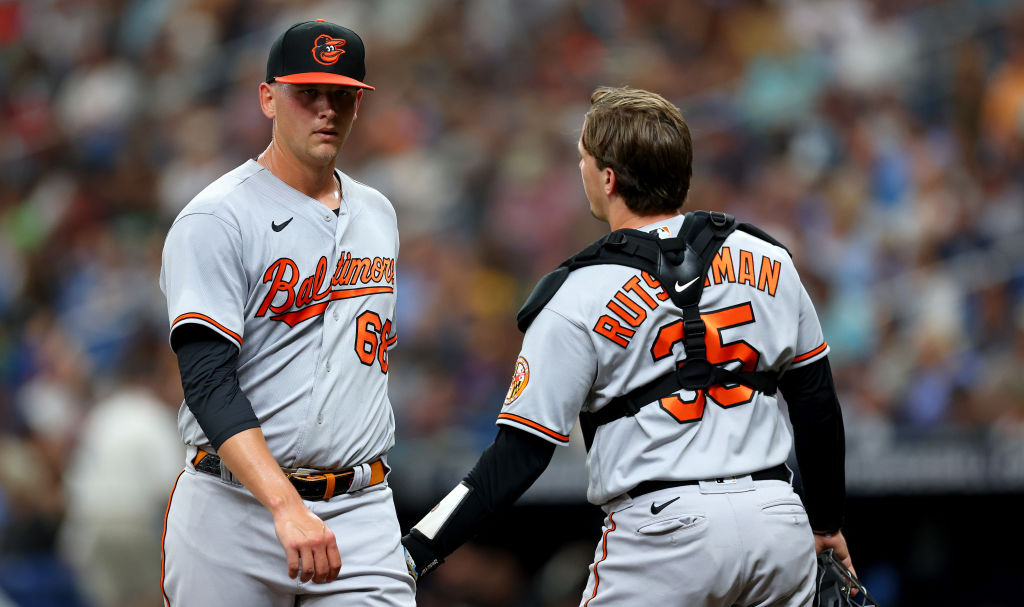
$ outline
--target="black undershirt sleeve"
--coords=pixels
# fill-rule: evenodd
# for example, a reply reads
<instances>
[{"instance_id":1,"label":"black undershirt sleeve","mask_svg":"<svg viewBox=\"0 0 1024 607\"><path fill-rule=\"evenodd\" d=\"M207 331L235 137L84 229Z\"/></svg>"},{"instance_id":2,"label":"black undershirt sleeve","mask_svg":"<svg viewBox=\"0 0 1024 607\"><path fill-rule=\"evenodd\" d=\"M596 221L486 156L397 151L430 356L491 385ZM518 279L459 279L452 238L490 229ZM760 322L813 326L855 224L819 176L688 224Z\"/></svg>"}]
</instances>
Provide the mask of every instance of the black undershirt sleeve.
<instances>
[{"instance_id":1,"label":"black undershirt sleeve","mask_svg":"<svg viewBox=\"0 0 1024 607\"><path fill-rule=\"evenodd\" d=\"M482 454L472 470L462 481L470 488L467 496L432 540L415 529L402 540L421 569L421 574L435 567L447 556L476 534L482 524L493 514L513 504L539 477L549 464L556 445L527 432L507 426L501 426L494 442Z\"/></svg>"},{"instance_id":2,"label":"black undershirt sleeve","mask_svg":"<svg viewBox=\"0 0 1024 607\"><path fill-rule=\"evenodd\" d=\"M789 415L793 426L796 457L803 484L804 501L812 529L818 532L834 532L842 526L845 506L845 437L842 416L829 362L826 357L800 368L789 370L779 379L779 387L789 407Z\"/></svg>"},{"instance_id":3,"label":"black undershirt sleeve","mask_svg":"<svg viewBox=\"0 0 1024 607\"><path fill-rule=\"evenodd\" d=\"M238 352L236 346L209 328L196 324L187 324L178 328L172 333L171 344L177 356L186 403L215 449L232 436L247 429L261 427L250 402L240 388L237 376Z\"/></svg>"}]
</instances>

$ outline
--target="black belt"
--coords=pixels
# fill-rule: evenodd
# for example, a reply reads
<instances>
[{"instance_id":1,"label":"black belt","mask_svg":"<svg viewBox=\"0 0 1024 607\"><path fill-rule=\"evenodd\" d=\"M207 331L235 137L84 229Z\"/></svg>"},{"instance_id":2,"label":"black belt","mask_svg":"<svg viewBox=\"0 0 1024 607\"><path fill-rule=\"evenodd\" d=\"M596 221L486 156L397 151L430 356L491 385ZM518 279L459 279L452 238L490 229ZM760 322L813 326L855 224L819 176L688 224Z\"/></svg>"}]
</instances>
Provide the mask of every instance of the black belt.
<instances>
[{"instance_id":1,"label":"black belt","mask_svg":"<svg viewBox=\"0 0 1024 607\"><path fill-rule=\"evenodd\" d=\"M726 478L717 478L713 479L668 481L664 480L645 481L640 483L633 489L626 493L632 498L636 498L645 494L663 489L695 485L705 481L712 482L723 482ZM790 471L785 464L781 464L749 474L754 481L771 480L778 480L790 482Z\"/></svg>"},{"instance_id":2,"label":"black belt","mask_svg":"<svg viewBox=\"0 0 1024 607\"><path fill-rule=\"evenodd\" d=\"M313 501L327 500L334 496L347 492L350 487L355 474L354 468L336 472L286 473L288 479L303 499ZM197 471L221 477L221 457L199 450L192 463ZM370 477L367 487L376 485L384 481L387 470L385 465L380 458L370 464Z\"/></svg>"}]
</instances>

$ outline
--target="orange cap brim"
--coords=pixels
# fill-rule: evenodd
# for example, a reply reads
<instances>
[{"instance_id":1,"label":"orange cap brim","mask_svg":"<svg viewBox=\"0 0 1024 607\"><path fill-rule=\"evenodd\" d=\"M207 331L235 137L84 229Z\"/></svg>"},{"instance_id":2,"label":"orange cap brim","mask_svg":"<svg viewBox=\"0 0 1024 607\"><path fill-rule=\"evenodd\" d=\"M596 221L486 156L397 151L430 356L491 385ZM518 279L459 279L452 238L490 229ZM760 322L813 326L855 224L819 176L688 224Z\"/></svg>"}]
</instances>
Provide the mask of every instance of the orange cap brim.
<instances>
[{"instance_id":1,"label":"orange cap brim","mask_svg":"<svg viewBox=\"0 0 1024 607\"><path fill-rule=\"evenodd\" d=\"M334 84L344 86L351 86L371 90L376 90L373 86L368 85L349 77L332 73L320 72L304 72L285 76L275 77L273 81L291 84Z\"/></svg>"}]
</instances>

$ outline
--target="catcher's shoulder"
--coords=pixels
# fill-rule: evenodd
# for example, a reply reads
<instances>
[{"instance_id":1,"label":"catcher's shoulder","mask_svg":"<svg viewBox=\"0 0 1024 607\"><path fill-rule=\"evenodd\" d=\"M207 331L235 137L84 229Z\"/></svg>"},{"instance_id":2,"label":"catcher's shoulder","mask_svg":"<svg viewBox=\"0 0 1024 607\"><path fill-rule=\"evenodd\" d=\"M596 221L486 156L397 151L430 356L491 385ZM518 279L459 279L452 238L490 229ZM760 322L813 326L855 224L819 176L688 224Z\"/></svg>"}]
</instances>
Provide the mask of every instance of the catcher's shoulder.
<instances>
[{"instance_id":1,"label":"catcher's shoulder","mask_svg":"<svg viewBox=\"0 0 1024 607\"><path fill-rule=\"evenodd\" d=\"M766 229L757 224L748 222L741 222L737 220L736 228L726 240L725 244L732 242L750 243L758 247L769 250L787 257L792 255L784 241L788 235L779 234L783 239L776 237L776 232L783 231L777 226L772 226Z\"/></svg>"}]
</instances>

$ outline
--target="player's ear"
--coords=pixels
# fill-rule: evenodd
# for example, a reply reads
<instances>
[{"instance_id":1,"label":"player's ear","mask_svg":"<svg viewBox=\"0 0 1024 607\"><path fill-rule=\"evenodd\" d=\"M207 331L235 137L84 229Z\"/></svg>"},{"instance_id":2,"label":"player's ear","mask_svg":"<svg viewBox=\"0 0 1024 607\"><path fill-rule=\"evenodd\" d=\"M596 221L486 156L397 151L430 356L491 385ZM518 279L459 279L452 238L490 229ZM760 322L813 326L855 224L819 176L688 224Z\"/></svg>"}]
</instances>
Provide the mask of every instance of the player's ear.
<instances>
[{"instance_id":1,"label":"player's ear","mask_svg":"<svg viewBox=\"0 0 1024 607\"><path fill-rule=\"evenodd\" d=\"M353 121L358 117L358 111L364 91L364 89L358 89L356 92L356 100L355 107L353 115Z\"/></svg>"},{"instance_id":2,"label":"player's ear","mask_svg":"<svg viewBox=\"0 0 1024 607\"><path fill-rule=\"evenodd\" d=\"M617 179L614 171L611 167L607 167L602 171L603 185L603 191L606 196L610 196L617 192Z\"/></svg>"},{"instance_id":3,"label":"player's ear","mask_svg":"<svg viewBox=\"0 0 1024 607\"><path fill-rule=\"evenodd\" d=\"M276 109L275 105L277 92L272 84L266 83L261 83L259 88L260 104L261 110L267 118L272 119L276 118Z\"/></svg>"}]
</instances>

